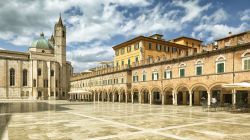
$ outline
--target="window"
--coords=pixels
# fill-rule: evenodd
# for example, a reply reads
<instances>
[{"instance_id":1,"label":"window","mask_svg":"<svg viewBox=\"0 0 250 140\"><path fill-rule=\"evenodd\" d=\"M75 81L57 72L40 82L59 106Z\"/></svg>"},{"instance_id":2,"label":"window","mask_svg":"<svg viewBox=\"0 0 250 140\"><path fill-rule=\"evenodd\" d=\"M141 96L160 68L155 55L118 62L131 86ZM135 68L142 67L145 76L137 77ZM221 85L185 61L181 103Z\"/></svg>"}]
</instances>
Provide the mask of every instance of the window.
<instances>
[{"instance_id":1,"label":"window","mask_svg":"<svg viewBox=\"0 0 250 140\"><path fill-rule=\"evenodd\" d=\"M41 77L41 73L42 73L40 68L39 67L37 72L39 77L40 75Z\"/></svg>"},{"instance_id":2,"label":"window","mask_svg":"<svg viewBox=\"0 0 250 140\"><path fill-rule=\"evenodd\" d=\"M245 70L250 70L250 52L246 51L248 52L243 53L242 58L242 69Z\"/></svg>"},{"instance_id":3,"label":"window","mask_svg":"<svg viewBox=\"0 0 250 140\"><path fill-rule=\"evenodd\" d=\"M138 82L138 78L137 71L133 76L133 82Z\"/></svg>"},{"instance_id":4,"label":"window","mask_svg":"<svg viewBox=\"0 0 250 140\"><path fill-rule=\"evenodd\" d=\"M135 62L138 62L139 60L137 55L135 58Z\"/></svg>"},{"instance_id":5,"label":"window","mask_svg":"<svg viewBox=\"0 0 250 140\"><path fill-rule=\"evenodd\" d=\"M164 79L171 79L172 77L172 71L170 70L165 70L164 75Z\"/></svg>"},{"instance_id":6,"label":"window","mask_svg":"<svg viewBox=\"0 0 250 140\"><path fill-rule=\"evenodd\" d=\"M27 86L27 70L25 68L23 71L23 86Z\"/></svg>"},{"instance_id":7,"label":"window","mask_svg":"<svg viewBox=\"0 0 250 140\"><path fill-rule=\"evenodd\" d=\"M122 66L124 66L124 61L122 59Z\"/></svg>"},{"instance_id":8,"label":"window","mask_svg":"<svg viewBox=\"0 0 250 140\"><path fill-rule=\"evenodd\" d=\"M157 57L157 61L160 61L160 57L158 55Z\"/></svg>"},{"instance_id":9,"label":"window","mask_svg":"<svg viewBox=\"0 0 250 140\"><path fill-rule=\"evenodd\" d=\"M152 80L158 80L159 77L158 72L156 72L156 71L152 73Z\"/></svg>"},{"instance_id":10,"label":"window","mask_svg":"<svg viewBox=\"0 0 250 140\"><path fill-rule=\"evenodd\" d=\"M58 87L58 80L56 80L56 87Z\"/></svg>"},{"instance_id":11,"label":"window","mask_svg":"<svg viewBox=\"0 0 250 140\"><path fill-rule=\"evenodd\" d=\"M146 72L144 70L142 77L142 81L146 81Z\"/></svg>"},{"instance_id":12,"label":"window","mask_svg":"<svg viewBox=\"0 0 250 140\"><path fill-rule=\"evenodd\" d=\"M124 54L124 48L121 49L121 54Z\"/></svg>"},{"instance_id":13,"label":"window","mask_svg":"<svg viewBox=\"0 0 250 140\"><path fill-rule=\"evenodd\" d=\"M10 70L10 86L15 86L15 71L12 67Z\"/></svg>"},{"instance_id":14,"label":"window","mask_svg":"<svg viewBox=\"0 0 250 140\"><path fill-rule=\"evenodd\" d=\"M65 31L62 32L62 36L64 39L65 35Z\"/></svg>"},{"instance_id":15,"label":"window","mask_svg":"<svg viewBox=\"0 0 250 140\"><path fill-rule=\"evenodd\" d=\"M48 88L48 80L46 78L44 81L44 88Z\"/></svg>"},{"instance_id":16,"label":"window","mask_svg":"<svg viewBox=\"0 0 250 140\"><path fill-rule=\"evenodd\" d=\"M224 67L225 63L223 62L218 62L217 65L217 73L224 73L225 69Z\"/></svg>"},{"instance_id":17,"label":"window","mask_svg":"<svg viewBox=\"0 0 250 140\"><path fill-rule=\"evenodd\" d=\"M196 73L197 77L198 75L202 75L202 66L201 65L197 65L196 68Z\"/></svg>"},{"instance_id":18,"label":"window","mask_svg":"<svg viewBox=\"0 0 250 140\"><path fill-rule=\"evenodd\" d=\"M136 43L134 46L134 50L138 50L139 48L139 43Z\"/></svg>"},{"instance_id":19,"label":"window","mask_svg":"<svg viewBox=\"0 0 250 140\"><path fill-rule=\"evenodd\" d=\"M157 51L161 51L161 45L157 44L156 43L156 47Z\"/></svg>"},{"instance_id":20,"label":"window","mask_svg":"<svg viewBox=\"0 0 250 140\"><path fill-rule=\"evenodd\" d=\"M164 46L164 51L167 52L167 46Z\"/></svg>"},{"instance_id":21,"label":"window","mask_svg":"<svg viewBox=\"0 0 250 140\"><path fill-rule=\"evenodd\" d=\"M115 55L118 56L119 54L119 49L115 51Z\"/></svg>"},{"instance_id":22,"label":"window","mask_svg":"<svg viewBox=\"0 0 250 140\"><path fill-rule=\"evenodd\" d=\"M54 76L54 70L51 70L50 73L51 76Z\"/></svg>"},{"instance_id":23,"label":"window","mask_svg":"<svg viewBox=\"0 0 250 140\"><path fill-rule=\"evenodd\" d=\"M243 70L250 70L250 58L246 58L248 59L244 59L243 62L243 66L244 66Z\"/></svg>"},{"instance_id":24,"label":"window","mask_svg":"<svg viewBox=\"0 0 250 140\"><path fill-rule=\"evenodd\" d=\"M194 43L192 43L192 47L194 47Z\"/></svg>"},{"instance_id":25,"label":"window","mask_svg":"<svg viewBox=\"0 0 250 140\"><path fill-rule=\"evenodd\" d=\"M131 52L131 46L128 46L127 48L127 52Z\"/></svg>"},{"instance_id":26,"label":"window","mask_svg":"<svg viewBox=\"0 0 250 140\"><path fill-rule=\"evenodd\" d=\"M124 78L121 78L121 83L124 83Z\"/></svg>"},{"instance_id":27,"label":"window","mask_svg":"<svg viewBox=\"0 0 250 140\"><path fill-rule=\"evenodd\" d=\"M150 43L148 43L148 49L151 50L152 48L152 44Z\"/></svg>"},{"instance_id":28,"label":"window","mask_svg":"<svg viewBox=\"0 0 250 140\"><path fill-rule=\"evenodd\" d=\"M181 77L185 77L185 69L184 68L180 68L179 71L179 76Z\"/></svg>"},{"instance_id":29,"label":"window","mask_svg":"<svg viewBox=\"0 0 250 140\"><path fill-rule=\"evenodd\" d=\"M226 60L224 56L220 55L216 60L216 73L224 73L225 71L225 60Z\"/></svg>"},{"instance_id":30,"label":"window","mask_svg":"<svg viewBox=\"0 0 250 140\"><path fill-rule=\"evenodd\" d=\"M177 50L177 48L173 47L172 48L172 52L176 52Z\"/></svg>"},{"instance_id":31,"label":"window","mask_svg":"<svg viewBox=\"0 0 250 140\"><path fill-rule=\"evenodd\" d=\"M36 87L36 79L33 79L33 87Z\"/></svg>"}]
</instances>

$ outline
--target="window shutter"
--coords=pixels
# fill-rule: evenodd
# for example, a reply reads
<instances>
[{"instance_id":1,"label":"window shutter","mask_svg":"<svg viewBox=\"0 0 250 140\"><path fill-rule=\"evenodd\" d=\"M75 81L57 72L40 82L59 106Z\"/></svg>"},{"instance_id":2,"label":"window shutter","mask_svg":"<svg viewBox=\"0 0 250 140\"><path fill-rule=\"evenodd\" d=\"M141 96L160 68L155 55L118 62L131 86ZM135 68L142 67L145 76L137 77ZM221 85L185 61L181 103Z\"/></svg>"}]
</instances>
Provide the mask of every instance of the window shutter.
<instances>
[{"instance_id":1,"label":"window shutter","mask_svg":"<svg viewBox=\"0 0 250 140\"><path fill-rule=\"evenodd\" d=\"M166 77L167 73L166 70L165 72L164 70L164 79L166 79L167 75Z\"/></svg>"},{"instance_id":2,"label":"window shutter","mask_svg":"<svg viewBox=\"0 0 250 140\"><path fill-rule=\"evenodd\" d=\"M155 80L158 80L159 76L158 72L157 74L157 79Z\"/></svg>"},{"instance_id":3,"label":"window shutter","mask_svg":"<svg viewBox=\"0 0 250 140\"><path fill-rule=\"evenodd\" d=\"M250 59L248 59L247 62L248 62L247 66L247 70L250 70Z\"/></svg>"},{"instance_id":4,"label":"window shutter","mask_svg":"<svg viewBox=\"0 0 250 140\"><path fill-rule=\"evenodd\" d=\"M152 80L154 80L154 74L152 72Z\"/></svg>"},{"instance_id":5,"label":"window shutter","mask_svg":"<svg viewBox=\"0 0 250 140\"><path fill-rule=\"evenodd\" d=\"M170 71L170 78L172 78L172 71Z\"/></svg>"},{"instance_id":6,"label":"window shutter","mask_svg":"<svg viewBox=\"0 0 250 140\"><path fill-rule=\"evenodd\" d=\"M247 70L248 61L246 60L244 60L244 70Z\"/></svg>"}]
</instances>

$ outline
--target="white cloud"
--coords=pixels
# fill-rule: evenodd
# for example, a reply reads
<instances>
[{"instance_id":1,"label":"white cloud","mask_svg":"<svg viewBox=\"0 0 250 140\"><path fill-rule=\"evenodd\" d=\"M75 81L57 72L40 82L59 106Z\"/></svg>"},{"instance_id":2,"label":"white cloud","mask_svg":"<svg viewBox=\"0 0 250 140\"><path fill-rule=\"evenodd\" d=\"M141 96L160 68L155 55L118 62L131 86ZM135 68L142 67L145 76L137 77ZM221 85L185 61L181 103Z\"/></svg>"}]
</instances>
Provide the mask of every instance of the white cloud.
<instances>
[{"instance_id":1,"label":"white cloud","mask_svg":"<svg viewBox=\"0 0 250 140\"><path fill-rule=\"evenodd\" d=\"M91 45L92 46L87 45L83 46L79 46L79 48L72 50L68 51L67 53L67 57L68 61L70 61L75 69L74 70L75 72L79 72L90 68L98 66L98 63L102 61L109 61L113 60L114 53L112 48L108 46L103 46L98 42L96 42ZM88 49L86 52L86 48Z\"/></svg>"},{"instance_id":2,"label":"white cloud","mask_svg":"<svg viewBox=\"0 0 250 140\"><path fill-rule=\"evenodd\" d=\"M250 9L246 9L246 10L239 12L240 17L241 21L250 21Z\"/></svg>"},{"instance_id":3,"label":"white cloud","mask_svg":"<svg viewBox=\"0 0 250 140\"><path fill-rule=\"evenodd\" d=\"M227 12L225 11L223 11L225 10L221 8L217 10L209 16L208 15L204 15L201 19L201 22L216 24L216 23L220 23L227 20L228 18L229 17Z\"/></svg>"},{"instance_id":4,"label":"white cloud","mask_svg":"<svg viewBox=\"0 0 250 140\"><path fill-rule=\"evenodd\" d=\"M112 45L111 39L119 35L128 38L134 36L151 34L156 33L181 33L186 34L184 28L189 28L193 23L198 24L190 36L210 40L224 36L230 31L236 33L245 30L248 26L247 22L237 26L230 26L222 23L228 20L229 16L222 8L215 11L208 16L203 14L214 7L209 3L203 4L200 0L184 1L165 1L155 5L156 2L152 0L76 0L72 1L66 0L47 0L39 1L27 0L24 2L17 0L13 0L9 2L0 1L0 39L4 40L17 46L29 46L32 39L39 37L40 32L44 32L47 37L52 34L54 25L58 18L60 12L62 13L64 22L67 26L67 40L68 46L72 44L89 44L82 46L70 46L67 53L69 62L70 60L77 71L96 66L97 62L104 60L112 60L113 54L112 46L104 45L104 42ZM241 15L242 20L247 21L249 17L249 10L245 10Z\"/></svg>"},{"instance_id":5,"label":"white cloud","mask_svg":"<svg viewBox=\"0 0 250 140\"><path fill-rule=\"evenodd\" d=\"M184 8L185 12L185 16L182 17L181 20L182 23L187 22L188 22L192 21L201 16L202 12L206 11L211 5L211 3L209 3L203 6L200 6L199 3L200 1L199 0L187 1L179 1L175 0L177 1L173 1L173 5Z\"/></svg>"},{"instance_id":6,"label":"white cloud","mask_svg":"<svg viewBox=\"0 0 250 140\"><path fill-rule=\"evenodd\" d=\"M194 28L194 32L198 32L199 33L198 36L199 37L201 38L205 36L204 35L207 37L206 41L209 42L210 42L216 39L227 36L229 32L233 32L231 33L236 34L244 31L248 29L249 29L250 26L246 23L243 23L238 26L229 26L225 24L202 24ZM202 36L199 36L200 35Z\"/></svg>"}]
</instances>

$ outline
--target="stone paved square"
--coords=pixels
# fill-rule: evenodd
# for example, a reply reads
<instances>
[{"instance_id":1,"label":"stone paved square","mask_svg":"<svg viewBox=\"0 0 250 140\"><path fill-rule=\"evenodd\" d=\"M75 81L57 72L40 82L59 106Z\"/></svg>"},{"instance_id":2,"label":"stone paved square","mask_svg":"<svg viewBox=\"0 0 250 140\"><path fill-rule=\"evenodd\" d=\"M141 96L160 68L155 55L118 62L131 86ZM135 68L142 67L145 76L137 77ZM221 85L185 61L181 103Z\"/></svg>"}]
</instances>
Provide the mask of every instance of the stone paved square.
<instances>
[{"instance_id":1,"label":"stone paved square","mask_svg":"<svg viewBox=\"0 0 250 140\"><path fill-rule=\"evenodd\" d=\"M220 112L204 112L200 106L195 106L191 107L187 106L174 106L124 103L109 103L105 102L95 103L78 102L58 101L36 102L9 102L0 103L1 111L0 117L1 127L0 133L2 139L34 140L39 139L39 140L56 139L65 140L72 139L76 140L89 139L102 139L121 140L125 139L134 140L159 140L168 139L166 140L177 139L181 140L188 139L192 140L221 139L235 140L233 139L247 140L250 136L250 116L248 113L242 114L235 114L228 112L218 111Z\"/></svg>"}]
</instances>

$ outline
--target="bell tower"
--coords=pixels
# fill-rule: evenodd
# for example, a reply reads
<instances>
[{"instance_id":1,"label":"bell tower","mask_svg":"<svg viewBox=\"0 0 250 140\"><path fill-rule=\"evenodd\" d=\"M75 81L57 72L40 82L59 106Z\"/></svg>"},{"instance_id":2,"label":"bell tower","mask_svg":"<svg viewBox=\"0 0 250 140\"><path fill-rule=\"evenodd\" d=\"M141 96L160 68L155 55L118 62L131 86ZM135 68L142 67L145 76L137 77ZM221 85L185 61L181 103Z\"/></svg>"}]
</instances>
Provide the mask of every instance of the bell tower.
<instances>
[{"instance_id":1,"label":"bell tower","mask_svg":"<svg viewBox=\"0 0 250 140\"><path fill-rule=\"evenodd\" d=\"M54 53L55 61L57 61L59 63L60 67L58 72L58 81L57 79L58 84L59 92L58 90L59 96L56 98L60 99L65 98L65 93L67 93L68 88L67 75L67 70L66 53L66 28L63 24L61 16L61 13L58 22L55 24L54 29Z\"/></svg>"},{"instance_id":2,"label":"bell tower","mask_svg":"<svg viewBox=\"0 0 250 140\"><path fill-rule=\"evenodd\" d=\"M55 57L56 61L58 61L60 64L61 65L66 63L66 28L63 24L61 17L61 13L58 21L55 25L54 30L54 41L55 45L54 49L55 53Z\"/></svg>"}]
</instances>

